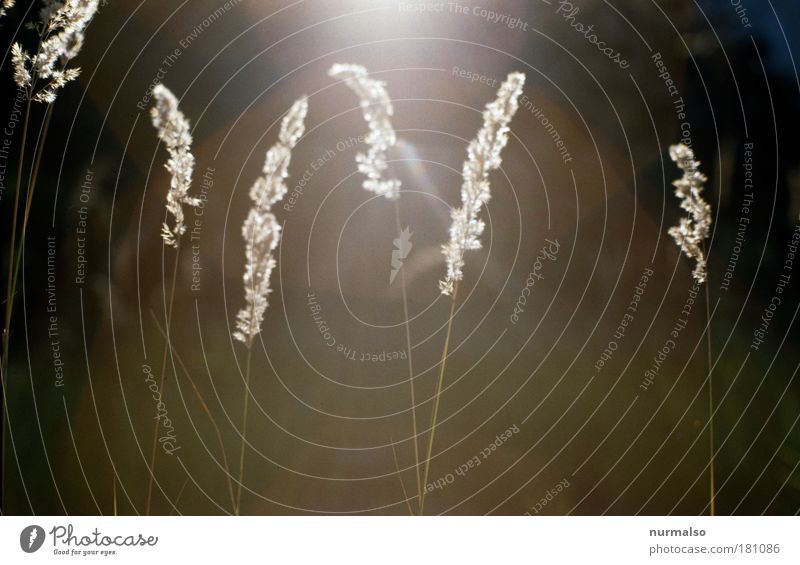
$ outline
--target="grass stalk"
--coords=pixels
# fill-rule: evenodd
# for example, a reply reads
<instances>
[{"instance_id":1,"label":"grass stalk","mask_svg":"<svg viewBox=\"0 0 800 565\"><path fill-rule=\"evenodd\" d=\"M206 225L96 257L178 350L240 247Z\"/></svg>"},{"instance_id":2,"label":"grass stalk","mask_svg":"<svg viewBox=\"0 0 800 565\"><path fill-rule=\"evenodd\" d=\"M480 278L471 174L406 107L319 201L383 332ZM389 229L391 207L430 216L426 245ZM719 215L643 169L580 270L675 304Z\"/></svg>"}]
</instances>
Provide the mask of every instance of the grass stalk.
<instances>
[{"instance_id":1,"label":"grass stalk","mask_svg":"<svg viewBox=\"0 0 800 565\"><path fill-rule=\"evenodd\" d=\"M405 274L405 269L401 266L400 270L402 299L404 312L404 321L408 366L412 422L412 437L414 449L415 461L415 471L417 487L418 505L421 505L422 495L422 484L420 476L420 463L417 426L413 363L412 358L412 350L410 330L410 322ZM400 212L398 199L394 199L394 206L395 216L398 238L401 237L402 227L400 217Z\"/></svg>"},{"instance_id":2,"label":"grass stalk","mask_svg":"<svg viewBox=\"0 0 800 565\"><path fill-rule=\"evenodd\" d=\"M223 464L223 468L225 472L228 491L231 503L231 511L235 511L235 500L234 496L230 469L226 453L225 446L220 429L207 404L202 394L196 384L182 358L177 351L173 348L172 352L181 369L192 387L199 404L214 429L220 449ZM156 325L161 333L166 339L166 335L160 325L154 312L151 309L151 315Z\"/></svg>"},{"instance_id":3,"label":"grass stalk","mask_svg":"<svg viewBox=\"0 0 800 565\"><path fill-rule=\"evenodd\" d=\"M19 212L19 200L23 170L28 128L31 106L31 100L28 96L23 124L23 129L18 166L18 173L16 182L11 231L8 268L3 335L2 362L2 374L4 381L8 367L8 359L10 324L14 292L12 284L13 280L14 263L16 254L15 245L16 247L17 223Z\"/></svg>"},{"instance_id":4,"label":"grass stalk","mask_svg":"<svg viewBox=\"0 0 800 565\"><path fill-rule=\"evenodd\" d=\"M398 460L394 441L390 436L390 442L392 450L395 467L401 488L403 496L405 500L408 510L410 516L414 515L407 492L402 476L400 472Z\"/></svg>"},{"instance_id":5,"label":"grass stalk","mask_svg":"<svg viewBox=\"0 0 800 565\"><path fill-rule=\"evenodd\" d=\"M248 416L248 408L250 392L249 386L251 370L252 350L252 337L247 344L248 351L247 355L245 377L245 393L243 405L242 426L242 431L241 435L239 465L237 490L234 508L235 508L235 515L240 515L241 507L241 496L244 466L244 457L246 436L246 432Z\"/></svg>"},{"instance_id":6,"label":"grass stalk","mask_svg":"<svg viewBox=\"0 0 800 565\"><path fill-rule=\"evenodd\" d=\"M709 478L710 516L716 516L715 505L715 463L713 414L714 412L712 377L712 345L710 315L710 298L708 284L706 280L705 287L706 339L707 361L708 400L709 422Z\"/></svg>"},{"instance_id":7,"label":"grass stalk","mask_svg":"<svg viewBox=\"0 0 800 565\"><path fill-rule=\"evenodd\" d=\"M2 427L0 439L0 496L3 502L3 514L7 514L5 488L7 482L5 453L6 449L6 421L7 417L6 404L6 383L9 364L8 361L13 299L16 290L12 287L17 227L17 220L19 213L19 200L25 153L27 141L27 134L31 108L31 94L29 90L27 97L27 101L23 124L23 129L15 191L9 252L8 272L2 341L2 360L0 360L0 389L2 393L0 404L3 408Z\"/></svg>"},{"instance_id":8,"label":"grass stalk","mask_svg":"<svg viewBox=\"0 0 800 565\"><path fill-rule=\"evenodd\" d=\"M446 332L446 336L440 363L440 370L436 390L434 397L434 403L431 420L431 424L426 457L424 463L424 470L422 479L423 485L420 501L419 516L423 515L426 489L425 488L428 478L434 440L438 417L438 412L448 353L454 314L459 285L457 280L454 285L452 296L450 313Z\"/></svg>"},{"instance_id":9,"label":"grass stalk","mask_svg":"<svg viewBox=\"0 0 800 565\"><path fill-rule=\"evenodd\" d=\"M49 104L45 116L41 133L37 142L37 146L34 155L34 162L30 180L27 188L26 201L20 235L19 249L16 253L12 283L12 296L16 293L16 289L19 271L24 250L27 229L33 198L34 191L36 187L45 143L47 136L52 115L53 104ZM11 306L13 310L13 299Z\"/></svg>"},{"instance_id":10,"label":"grass stalk","mask_svg":"<svg viewBox=\"0 0 800 565\"><path fill-rule=\"evenodd\" d=\"M36 183L42 152L52 113L54 102L49 103L44 121L43 132L37 141L37 150L35 154L35 160L27 190L25 219L21 236L20 251L16 250L17 223L19 214L19 200L27 142L28 128L35 88L39 78L35 70L30 85L26 89L26 104L18 164L18 173L16 181L10 245L9 250L8 275L5 309L5 322L3 333L2 356L0 378L4 380L8 367L9 340L17 273L24 243L24 236L32 195L32 190ZM40 33L35 59L41 52L43 43L49 34Z\"/></svg>"},{"instance_id":11,"label":"grass stalk","mask_svg":"<svg viewBox=\"0 0 800 565\"><path fill-rule=\"evenodd\" d=\"M180 240L178 240L175 249L175 255L170 294L165 325L166 342L162 358L161 373L159 389L163 398L166 373L167 354L171 351L171 340L170 331L173 308L180 251ZM158 440L158 434L160 430L160 419L156 418L154 428L149 467L150 471L149 475L145 511L145 515L150 515L153 485L155 473L155 462ZM156 409L156 416L159 414Z\"/></svg>"},{"instance_id":12,"label":"grass stalk","mask_svg":"<svg viewBox=\"0 0 800 565\"><path fill-rule=\"evenodd\" d=\"M19 200L27 142L28 128L35 87L39 77L34 73L33 79L26 90L26 108L24 116L14 200L11 235L9 250L8 275L5 309L5 321L3 333L2 356L0 377L4 381L8 366L7 358L9 351L10 326L13 309L13 299L15 295L17 274L24 243L24 237L32 196L32 191L37 179L41 156L51 117L54 102L49 103L46 112L42 134L37 141L35 160L27 188L25 218L20 239L20 250L16 251L17 225L19 213ZM36 57L41 52L42 44L47 36L40 34ZM2 464L4 472L4 457L2 457ZM3 471L2 478L6 477ZM5 390L3 386L3 395Z\"/></svg>"},{"instance_id":13,"label":"grass stalk","mask_svg":"<svg viewBox=\"0 0 800 565\"><path fill-rule=\"evenodd\" d=\"M186 478L183 483L177 495L174 503L173 508L170 512L170 515L173 515L177 508L179 504L183 494L189 481L189 478Z\"/></svg>"},{"instance_id":14,"label":"grass stalk","mask_svg":"<svg viewBox=\"0 0 800 565\"><path fill-rule=\"evenodd\" d=\"M9 250L8 279L7 295L5 305L5 318L2 349L2 398L5 399L5 376L7 372L11 324L17 282L24 246L31 205L41 163L41 159L52 115L53 104L49 104L45 116L41 133L38 140L34 155L34 162L26 192L26 200L19 240L19 249L16 249L17 231L17 221L19 214L19 197L23 172L25 149L27 142L27 134L31 104L31 97L29 91L23 128L23 134L19 160L13 212L11 241ZM5 482L5 453L3 449L0 477L0 481ZM0 445L4 445L5 433L5 421L3 417L2 434ZM5 405L1 399L0 404Z\"/></svg>"}]
</instances>

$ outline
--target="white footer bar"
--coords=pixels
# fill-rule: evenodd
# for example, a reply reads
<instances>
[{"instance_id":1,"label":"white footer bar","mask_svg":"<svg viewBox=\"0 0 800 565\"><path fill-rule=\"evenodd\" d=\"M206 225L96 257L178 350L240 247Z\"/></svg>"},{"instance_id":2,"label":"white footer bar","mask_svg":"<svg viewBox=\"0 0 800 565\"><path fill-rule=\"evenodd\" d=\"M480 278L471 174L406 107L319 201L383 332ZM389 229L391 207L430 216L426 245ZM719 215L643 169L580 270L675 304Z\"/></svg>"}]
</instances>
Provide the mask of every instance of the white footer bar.
<instances>
[{"instance_id":1,"label":"white footer bar","mask_svg":"<svg viewBox=\"0 0 800 565\"><path fill-rule=\"evenodd\" d=\"M201 563L266 563L385 564L454 563L461 565L477 563L549 563L606 562L618 564L666 563L731 564L800 564L800 517L425 517L421 518L377 517L48 517L0 517L0 563L102 563L127 564L186 563L189 558Z\"/></svg>"}]
</instances>

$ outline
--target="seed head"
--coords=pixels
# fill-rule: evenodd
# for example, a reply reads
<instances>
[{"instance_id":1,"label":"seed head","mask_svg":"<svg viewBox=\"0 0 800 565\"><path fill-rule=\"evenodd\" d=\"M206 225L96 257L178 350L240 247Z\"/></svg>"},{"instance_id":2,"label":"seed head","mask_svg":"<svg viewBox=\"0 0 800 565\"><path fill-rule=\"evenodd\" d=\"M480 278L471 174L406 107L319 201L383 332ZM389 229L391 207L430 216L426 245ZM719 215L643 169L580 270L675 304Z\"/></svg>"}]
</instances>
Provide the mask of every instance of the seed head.
<instances>
[{"instance_id":1,"label":"seed head","mask_svg":"<svg viewBox=\"0 0 800 565\"><path fill-rule=\"evenodd\" d=\"M359 172L367 176L362 188L390 199L398 198L401 182L397 179L384 179L383 175L387 168L387 151L396 144L396 135L389 118L393 115L393 107L384 82L369 78L367 70L363 66L351 64L335 64L329 71L329 76L343 79L346 85L359 96L362 112L370 130L366 138L369 149L366 154L360 152L355 156Z\"/></svg>"},{"instance_id":2,"label":"seed head","mask_svg":"<svg viewBox=\"0 0 800 565\"><path fill-rule=\"evenodd\" d=\"M711 207L701 196L707 178L699 170L700 162L695 160L693 151L683 143L670 146L670 157L684 173L682 177L673 182L675 189L675 194L681 201L681 208L688 212L688 216L681 219L679 225L669 229L669 234L687 257L695 259L696 263L692 276L700 283L704 283L707 278L706 260L703 245L709 235L712 222Z\"/></svg>"},{"instance_id":3,"label":"seed head","mask_svg":"<svg viewBox=\"0 0 800 565\"><path fill-rule=\"evenodd\" d=\"M272 211L272 206L282 199L288 190L285 184L292 151L305 130L304 121L308 110L307 97L303 97L296 101L283 119L277 142L267 151L262 175L252 185L249 195L253 203L241 230L245 243L246 264L243 277L246 306L239 311L233 338L246 343L249 348L254 338L261 330L261 325L268 303L268 296L271 292L270 283L271 274L276 264L274 252L280 241L281 227Z\"/></svg>"},{"instance_id":4,"label":"seed head","mask_svg":"<svg viewBox=\"0 0 800 565\"><path fill-rule=\"evenodd\" d=\"M195 160L191 152L192 140L189 123L179 108L178 100L166 86L159 84L153 90L155 105L151 110L152 125L158 130L158 137L165 143L169 156L166 167L171 174L171 184L167 196L166 210L174 216L174 224L171 228L166 222L162 226L161 234L166 245L177 247L179 238L185 231L183 205L196 206L200 205L200 200L188 195L191 184Z\"/></svg>"},{"instance_id":5,"label":"seed head","mask_svg":"<svg viewBox=\"0 0 800 565\"><path fill-rule=\"evenodd\" d=\"M446 278L438 283L441 293L449 296L453 291L455 282L463 278L464 251L481 249L480 235L484 232L485 224L479 217L480 208L490 199L489 172L501 166L501 153L507 142L509 130L508 126L518 107L518 98L521 94L525 79L525 74L516 72L509 75L498 91L496 99L486 105L483 115L483 126L468 147L468 157L462 168L463 183L461 189L462 206L451 211L450 241L441 247L447 263Z\"/></svg>"},{"instance_id":6,"label":"seed head","mask_svg":"<svg viewBox=\"0 0 800 565\"><path fill-rule=\"evenodd\" d=\"M13 8L15 3L15 0L3 0L1 4L0 5L0 17L4 16L6 14L6 10Z\"/></svg>"},{"instance_id":7,"label":"seed head","mask_svg":"<svg viewBox=\"0 0 800 565\"><path fill-rule=\"evenodd\" d=\"M85 31L98 9L99 0L66 0L62 2L47 0L40 13L40 31L43 38L35 54L32 55L25 51L20 44L15 44L12 49L12 62L14 69L14 80L19 87L29 88L42 81L43 86L33 93L32 100L47 103L55 101L57 92L66 84L79 76L79 69L66 69L69 62L77 56L83 44Z\"/></svg>"}]
</instances>

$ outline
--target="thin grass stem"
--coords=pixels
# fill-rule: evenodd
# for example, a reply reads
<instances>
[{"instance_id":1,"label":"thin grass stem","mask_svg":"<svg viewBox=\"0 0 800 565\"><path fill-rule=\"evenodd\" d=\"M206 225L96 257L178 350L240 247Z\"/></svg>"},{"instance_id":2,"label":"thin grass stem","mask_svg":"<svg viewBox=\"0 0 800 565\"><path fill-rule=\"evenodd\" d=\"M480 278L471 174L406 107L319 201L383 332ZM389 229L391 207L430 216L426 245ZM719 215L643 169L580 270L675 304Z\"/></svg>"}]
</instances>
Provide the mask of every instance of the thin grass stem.
<instances>
[{"instance_id":1,"label":"thin grass stem","mask_svg":"<svg viewBox=\"0 0 800 565\"><path fill-rule=\"evenodd\" d=\"M248 412L248 408L250 392L249 386L250 380L252 352L252 337L248 343L248 350L246 363L245 380L245 394L243 407L242 424L242 429L240 447L239 468L237 489L235 507L235 514L240 516L241 506L241 496L244 467L244 458Z\"/></svg>"},{"instance_id":2,"label":"thin grass stem","mask_svg":"<svg viewBox=\"0 0 800 565\"><path fill-rule=\"evenodd\" d=\"M707 360L708 401L709 421L709 476L710 516L716 516L715 503L715 463L714 440L714 409L712 379L712 345L710 315L710 298L708 284L706 280L705 288L706 338Z\"/></svg>"},{"instance_id":3,"label":"thin grass stem","mask_svg":"<svg viewBox=\"0 0 800 565\"><path fill-rule=\"evenodd\" d=\"M194 392L201 407L215 431L221 453L224 471L225 471L228 492L231 502L231 511L235 511L235 501L232 484L230 468L228 462L224 443L220 429L207 404L203 396L178 352L173 347L172 352L180 367L191 385ZM157 327L166 340L166 335L160 325L154 312L151 309L151 315Z\"/></svg>"},{"instance_id":4,"label":"thin grass stem","mask_svg":"<svg viewBox=\"0 0 800 565\"><path fill-rule=\"evenodd\" d=\"M170 332L174 301L176 283L180 252L180 240L177 240L175 251L175 258L173 270L170 294L165 323L166 342L162 359L160 383L159 390L163 397L166 374L167 355L171 350L171 339ZM158 434L160 430L160 419L156 418L154 429L149 468L150 470L148 482L147 496L145 508L145 515L150 515L153 485L155 473L155 462L158 439Z\"/></svg>"},{"instance_id":5,"label":"thin grass stem","mask_svg":"<svg viewBox=\"0 0 800 565\"><path fill-rule=\"evenodd\" d=\"M396 470L402 491L403 496L407 505L410 517L414 515L407 492L402 476L400 472L398 460L394 441L390 436L390 442L391 446Z\"/></svg>"},{"instance_id":6,"label":"thin grass stem","mask_svg":"<svg viewBox=\"0 0 800 565\"><path fill-rule=\"evenodd\" d=\"M10 327L13 299L13 277L17 228L17 222L19 214L19 200L23 170L29 120L30 116L31 102L30 95L28 98L23 125L23 129L18 166L18 172L16 182L11 231L5 307L5 314L3 336L3 347L2 370L4 381L8 366L8 358Z\"/></svg>"},{"instance_id":7,"label":"thin grass stem","mask_svg":"<svg viewBox=\"0 0 800 565\"><path fill-rule=\"evenodd\" d=\"M453 288L450 313L446 333L446 337L440 363L440 370L434 400L434 405L432 413L429 439L427 449L427 453L424 464L423 481L423 487L420 502L419 516L423 515L426 489L430 466L433 446L438 416L438 412L445 371L451 333L459 284L459 280L456 280Z\"/></svg>"},{"instance_id":8,"label":"thin grass stem","mask_svg":"<svg viewBox=\"0 0 800 565\"><path fill-rule=\"evenodd\" d=\"M189 479L190 478L186 478L183 483L183 484L176 497L175 502L173 505L173 509L170 511L170 515L177 511L177 508L180 501L187 485L188 485Z\"/></svg>"},{"instance_id":9,"label":"thin grass stem","mask_svg":"<svg viewBox=\"0 0 800 565\"><path fill-rule=\"evenodd\" d=\"M417 486L418 505L422 497L422 484L420 476L420 463L418 441L414 379L411 338L410 331L410 322L405 274L405 270L402 266L400 269L402 298L404 313L404 320L408 366L412 421L412 438L414 447L415 463L415 471ZM400 218L399 199L394 199L394 206L396 225L399 238L401 237L402 227Z\"/></svg>"},{"instance_id":10,"label":"thin grass stem","mask_svg":"<svg viewBox=\"0 0 800 565\"><path fill-rule=\"evenodd\" d=\"M3 513L6 514L6 503L5 488L7 480L5 451L6 423L6 383L9 364L8 360L13 298L14 300L13 275L17 227L17 220L19 213L19 199L24 162L25 151L27 142L27 135L31 106L31 98L29 90L27 97L27 101L23 124L23 129L16 182L9 252L8 275L6 293L4 322L2 340L2 359L0 363L0 388L2 392L1 404L5 415L2 419L2 435L0 439L0 478L0 496L3 502Z\"/></svg>"},{"instance_id":11,"label":"thin grass stem","mask_svg":"<svg viewBox=\"0 0 800 565\"><path fill-rule=\"evenodd\" d=\"M34 156L34 163L29 183L27 188L26 201L20 235L19 249L16 253L12 283L12 296L16 294L16 289L21 261L24 251L27 229L33 198L34 191L37 184L38 175L40 168L42 155L47 136L52 115L53 104L49 104L45 116L41 133L37 141L37 145ZM11 306L13 310L13 299Z\"/></svg>"}]
</instances>

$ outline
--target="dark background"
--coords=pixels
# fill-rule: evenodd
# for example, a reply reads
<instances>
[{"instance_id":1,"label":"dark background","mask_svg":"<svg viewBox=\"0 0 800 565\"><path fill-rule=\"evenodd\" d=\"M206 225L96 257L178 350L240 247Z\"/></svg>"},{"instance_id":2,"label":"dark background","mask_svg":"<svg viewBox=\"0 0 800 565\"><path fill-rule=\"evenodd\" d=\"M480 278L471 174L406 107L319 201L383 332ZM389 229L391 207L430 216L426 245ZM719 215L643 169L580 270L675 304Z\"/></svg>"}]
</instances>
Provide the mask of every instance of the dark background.
<instances>
[{"instance_id":1,"label":"dark background","mask_svg":"<svg viewBox=\"0 0 800 565\"><path fill-rule=\"evenodd\" d=\"M759 351L749 348L776 286L800 211L798 142L797 5L792 0L742 1L753 27L746 28L728 1L654 1L574 2L582 21L631 63L623 70L608 60L546 2L462 2L468 12L412 13L395 2L243 2L229 8L187 45L163 78L194 127L195 190L208 167L214 170L200 238L201 289L193 292L190 249L181 248L171 333L176 356L169 358L164 396L180 442L179 456L157 455L152 513L230 513L225 467L238 465L246 349L229 335L243 299L241 223L249 205L247 194L288 106L303 93L309 96L308 130L293 154L288 188L330 148L336 156L314 172L294 209L277 211L284 233L263 332L254 350L243 513L408 513L398 474L411 495L416 490L407 365L403 360L361 361L361 355L406 349L399 284L388 285L395 222L392 204L362 190L352 147L339 151L336 144L367 131L354 95L326 75L334 62L361 63L388 85L400 144L391 154L393 172L402 180L401 223L414 233L405 269L409 300L420 449L424 449L450 302L436 291L445 266L438 247L447 240L448 206L458 206L461 162L495 88L453 76L454 66L500 80L515 69L527 75L525 94L558 130L574 160L565 165L540 119L522 106L513 121L501 171L494 172L483 251L468 253L453 331L429 479L447 477L514 425L520 430L476 467L426 498L426 513L523 514L566 480L570 485L537 510L542 514L699 514L708 512L708 414L705 296L702 292L677 345L646 392L639 385L680 314L690 288L692 266L665 233L682 215L669 183L680 174L666 153L682 132L651 55L660 52L686 103L692 144L709 180L706 193L715 215L709 255L717 514L795 514L800 508L800 401L796 269ZM22 288L16 299L7 399L3 512L11 514L145 513L154 410L141 365L162 366L166 301L176 255L158 236L169 178L151 120L138 106L166 56L222 5L219 0L109 2L89 27L80 57L81 78L60 92L44 150L25 250ZM52 353L47 334L47 236L57 239L57 315L65 368L65 386L54 387ZM720 287L735 246L744 191L743 144L753 142L755 199L729 290ZM648 266L655 272L620 347L598 375L594 370ZM79 195L88 168L94 173L88 213L88 277L75 285ZM560 242L558 260L547 264L517 325L508 319L546 238ZM336 342L358 353L354 362L325 344L306 303L313 292ZM33 34L18 27L26 8L22 2L0 22L4 46ZM0 123L5 127L15 93L7 51L3 61ZM4 242L8 242L15 166L10 166L0 205ZM528 28L512 29L472 13L476 5L521 19ZM38 132L44 108L35 108L30 132Z\"/></svg>"}]
</instances>

